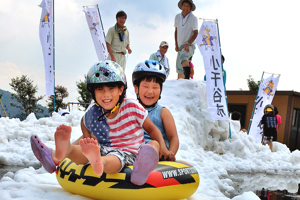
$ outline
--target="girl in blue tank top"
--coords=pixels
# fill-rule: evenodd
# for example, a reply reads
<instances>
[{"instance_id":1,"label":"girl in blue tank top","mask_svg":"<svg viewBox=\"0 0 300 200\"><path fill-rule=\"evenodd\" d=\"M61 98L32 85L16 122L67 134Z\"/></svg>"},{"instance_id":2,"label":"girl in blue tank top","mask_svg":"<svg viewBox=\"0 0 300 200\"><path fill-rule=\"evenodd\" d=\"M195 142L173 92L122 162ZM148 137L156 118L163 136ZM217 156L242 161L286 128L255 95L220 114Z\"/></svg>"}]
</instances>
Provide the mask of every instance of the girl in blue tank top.
<instances>
[{"instance_id":1,"label":"girl in blue tank top","mask_svg":"<svg viewBox=\"0 0 300 200\"><path fill-rule=\"evenodd\" d=\"M161 132L166 145L169 150L169 155L160 159L165 160L176 161L175 156L178 150L179 146L179 141L176 128L174 119L172 115L168 109L158 104L158 100L160 99L162 90L163 83L166 78L166 73L163 66L156 61L145 60L147 61L142 62L137 65L134 70L132 76L135 92L139 101L144 107L148 111L148 115L151 120ZM151 138L146 131L144 136L146 144L151 141Z\"/></svg>"}]
</instances>

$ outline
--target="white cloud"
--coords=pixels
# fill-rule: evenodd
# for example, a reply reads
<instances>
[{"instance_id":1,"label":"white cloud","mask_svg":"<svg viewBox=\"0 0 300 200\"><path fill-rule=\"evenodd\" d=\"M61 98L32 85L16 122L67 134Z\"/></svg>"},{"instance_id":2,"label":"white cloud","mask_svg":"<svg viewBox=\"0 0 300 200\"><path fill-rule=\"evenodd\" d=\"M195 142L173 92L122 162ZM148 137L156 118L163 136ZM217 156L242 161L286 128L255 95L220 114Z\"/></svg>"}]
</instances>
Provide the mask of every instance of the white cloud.
<instances>
[{"instance_id":1,"label":"white cloud","mask_svg":"<svg viewBox=\"0 0 300 200\"><path fill-rule=\"evenodd\" d=\"M10 90L11 86L10 88L9 84L10 83L12 78L18 77L22 76L22 73L16 64L8 62L3 62L5 63L0 63L0 81L1 89L6 90Z\"/></svg>"}]
</instances>

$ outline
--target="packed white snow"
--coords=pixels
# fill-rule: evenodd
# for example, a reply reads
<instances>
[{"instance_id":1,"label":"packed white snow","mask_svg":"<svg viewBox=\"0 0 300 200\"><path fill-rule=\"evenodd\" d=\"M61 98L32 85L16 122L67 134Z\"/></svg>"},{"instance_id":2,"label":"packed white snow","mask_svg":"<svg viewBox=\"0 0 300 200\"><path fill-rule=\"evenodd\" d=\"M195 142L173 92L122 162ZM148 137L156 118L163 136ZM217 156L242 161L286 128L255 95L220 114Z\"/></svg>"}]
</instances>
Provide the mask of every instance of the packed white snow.
<instances>
[{"instance_id":1,"label":"packed white snow","mask_svg":"<svg viewBox=\"0 0 300 200\"><path fill-rule=\"evenodd\" d=\"M292 193L297 192L300 181L300 152L297 150L291 153L285 145L278 143L274 143L274 152L270 151L268 147L255 143L253 138L240 130L240 122L231 120L231 139L229 139L229 121L213 121L208 112L206 101L206 87L205 82L192 80L167 80L163 87L162 97L159 103L166 106L171 112L175 120L180 142L180 146L176 158L186 161L195 166L200 176L200 184L195 194L188 200L211 199L232 199L236 200L247 199L260 199L251 191L259 190L263 187L272 190L285 189ZM0 187L1 199L5 200L12 199L45 199L49 200L64 199L75 199L82 200L87 198L69 193L62 189L58 183L55 174L49 174L40 166L39 162L32 153L30 145L30 135L37 134L44 143L54 149L54 133L58 125L63 124L72 126L72 142L82 135L79 123L84 112L76 110L71 108L70 114L61 117L58 113L53 113L52 117L37 120L34 114L30 114L24 122L17 119L0 118L0 164L8 166L23 166L23 169L14 172L8 171L0 181ZM136 98L130 83L127 92L127 97Z\"/></svg>"}]
</instances>

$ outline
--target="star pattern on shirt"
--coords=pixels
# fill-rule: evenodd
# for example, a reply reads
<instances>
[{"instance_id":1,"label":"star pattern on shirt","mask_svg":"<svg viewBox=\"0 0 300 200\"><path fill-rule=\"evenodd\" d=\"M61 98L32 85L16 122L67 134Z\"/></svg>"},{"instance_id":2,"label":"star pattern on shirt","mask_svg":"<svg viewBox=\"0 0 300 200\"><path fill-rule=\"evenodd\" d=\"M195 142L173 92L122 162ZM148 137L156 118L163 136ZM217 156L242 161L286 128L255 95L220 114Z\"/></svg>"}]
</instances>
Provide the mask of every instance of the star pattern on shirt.
<instances>
[{"instance_id":1,"label":"star pattern on shirt","mask_svg":"<svg viewBox=\"0 0 300 200\"><path fill-rule=\"evenodd\" d=\"M110 130L109 126L106 121L106 118L104 117L101 118L100 121L98 120L101 115L102 117L103 113L102 108L98 106L94 105L85 113L85 124L87 129L97 138L99 143L106 146L110 146L110 141L109 134Z\"/></svg>"}]
</instances>

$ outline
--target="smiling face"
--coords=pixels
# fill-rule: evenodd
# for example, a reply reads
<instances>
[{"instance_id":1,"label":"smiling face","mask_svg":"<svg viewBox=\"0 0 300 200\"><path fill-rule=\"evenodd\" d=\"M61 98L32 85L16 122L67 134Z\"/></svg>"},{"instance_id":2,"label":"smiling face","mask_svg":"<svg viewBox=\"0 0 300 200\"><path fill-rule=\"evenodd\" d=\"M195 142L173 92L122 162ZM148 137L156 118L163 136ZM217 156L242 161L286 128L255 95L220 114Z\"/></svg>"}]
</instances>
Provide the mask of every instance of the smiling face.
<instances>
[{"instance_id":1,"label":"smiling face","mask_svg":"<svg viewBox=\"0 0 300 200\"><path fill-rule=\"evenodd\" d=\"M119 28L125 27L124 26L124 25L126 21L126 17L124 16L120 16L122 17L118 17L117 20L117 24Z\"/></svg>"},{"instance_id":2,"label":"smiling face","mask_svg":"<svg viewBox=\"0 0 300 200\"><path fill-rule=\"evenodd\" d=\"M97 102L105 111L113 109L115 107L119 100L119 98L122 93L124 89L124 87L123 85L120 89L118 86L111 86L101 85L95 89L95 97Z\"/></svg>"},{"instance_id":3,"label":"smiling face","mask_svg":"<svg viewBox=\"0 0 300 200\"><path fill-rule=\"evenodd\" d=\"M161 90L160 84L155 82L154 80L148 81L145 79L141 81L139 87L137 85L133 86L135 87L135 93L139 95L140 99L144 105L149 106L153 105L154 104L158 101L160 96Z\"/></svg>"},{"instance_id":4,"label":"smiling face","mask_svg":"<svg viewBox=\"0 0 300 200\"><path fill-rule=\"evenodd\" d=\"M166 46L160 47L162 46L159 47L161 55L164 56L168 49L168 46Z\"/></svg>"},{"instance_id":5,"label":"smiling face","mask_svg":"<svg viewBox=\"0 0 300 200\"><path fill-rule=\"evenodd\" d=\"M186 2L183 3L181 8L183 17L184 17L190 13L191 11L191 7L190 3Z\"/></svg>"}]
</instances>

